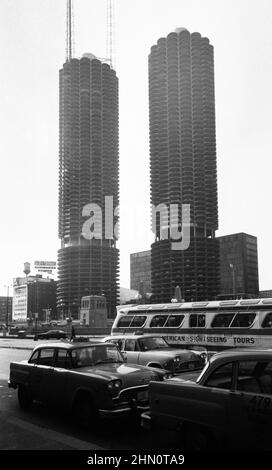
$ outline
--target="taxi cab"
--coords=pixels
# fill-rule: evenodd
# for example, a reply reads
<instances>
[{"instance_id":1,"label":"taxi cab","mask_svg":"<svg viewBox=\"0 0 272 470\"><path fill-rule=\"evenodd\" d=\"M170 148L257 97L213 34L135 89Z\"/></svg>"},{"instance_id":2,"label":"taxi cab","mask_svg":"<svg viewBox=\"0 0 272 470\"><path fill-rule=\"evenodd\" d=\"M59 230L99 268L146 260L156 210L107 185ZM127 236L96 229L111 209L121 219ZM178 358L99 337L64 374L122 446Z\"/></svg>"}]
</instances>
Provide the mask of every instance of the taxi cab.
<instances>
[{"instance_id":1,"label":"taxi cab","mask_svg":"<svg viewBox=\"0 0 272 470\"><path fill-rule=\"evenodd\" d=\"M202 370L206 362L206 353L204 352L194 351L186 349L179 349L171 347L162 335L140 334L127 334L123 335L116 335L105 337L102 342L108 342L116 344L120 349L127 362L133 364L138 364L155 368L162 368L172 373L173 375L183 373L190 370Z\"/></svg>"},{"instance_id":2,"label":"taxi cab","mask_svg":"<svg viewBox=\"0 0 272 470\"><path fill-rule=\"evenodd\" d=\"M213 355L199 376L193 372L172 378L163 383L150 382L149 393L150 411L142 415L142 424L144 428L163 427L181 432L185 447L196 450L213 448L256 449L272 449L271 433L272 423L272 350L236 350L232 349Z\"/></svg>"}]
</instances>

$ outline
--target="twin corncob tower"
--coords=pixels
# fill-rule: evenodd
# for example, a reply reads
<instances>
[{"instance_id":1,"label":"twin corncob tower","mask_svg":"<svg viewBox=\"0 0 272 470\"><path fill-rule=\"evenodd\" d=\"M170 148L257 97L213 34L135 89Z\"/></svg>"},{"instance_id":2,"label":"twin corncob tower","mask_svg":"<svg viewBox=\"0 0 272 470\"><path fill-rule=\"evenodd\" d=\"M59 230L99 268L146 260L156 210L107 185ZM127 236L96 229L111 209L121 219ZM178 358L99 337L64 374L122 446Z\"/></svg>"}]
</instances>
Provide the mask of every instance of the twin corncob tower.
<instances>
[{"instance_id":1,"label":"twin corncob tower","mask_svg":"<svg viewBox=\"0 0 272 470\"><path fill-rule=\"evenodd\" d=\"M199 300L212 299L217 295L219 270L219 252L215 232L218 227L214 84L213 47L198 33L191 34L182 27L157 42L151 49L149 61L150 160L151 174L151 201L156 207L160 204L190 204L191 209L190 232L191 239L189 248L184 251L171 250L171 240L160 240L160 231L156 228L155 241L152 245L152 291L157 302L171 301L176 285L181 285L183 297L187 300ZM61 248L58 253L59 273L58 306L71 315L76 315L82 295L104 294L107 299L109 317L115 317L115 307L118 302L119 251L116 247L116 236L105 237L105 197L112 196L114 209L119 205L119 130L118 79L114 70L113 19L113 1L108 0L107 59L99 59L91 54L84 54L80 59L74 58L73 41L72 0L67 0L67 23L66 62L60 71L59 100L59 237L61 241ZM90 203L98 205L102 211L102 238L87 239L81 234L86 217L81 211ZM119 216L115 216L113 222L117 222Z\"/></svg>"}]
</instances>

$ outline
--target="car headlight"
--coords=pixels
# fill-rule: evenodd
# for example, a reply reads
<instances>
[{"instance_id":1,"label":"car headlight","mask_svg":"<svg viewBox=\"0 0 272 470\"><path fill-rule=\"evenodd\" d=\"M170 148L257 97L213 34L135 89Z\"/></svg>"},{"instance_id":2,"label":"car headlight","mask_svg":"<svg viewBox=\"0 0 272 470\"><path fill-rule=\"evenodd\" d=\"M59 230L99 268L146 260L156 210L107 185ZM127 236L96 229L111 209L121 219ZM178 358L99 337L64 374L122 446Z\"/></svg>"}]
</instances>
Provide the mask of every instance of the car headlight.
<instances>
[{"instance_id":1,"label":"car headlight","mask_svg":"<svg viewBox=\"0 0 272 470\"><path fill-rule=\"evenodd\" d=\"M202 352L200 355L201 359L205 360L206 362L207 358L207 353L206 352Z\"/></svg>"},{"instance_id":2,"label":"car headlight","mask_svg":"<svg viewBox=\"0 0 272 470\"><path fill-rule=\"evenodd\" d=\"M181 361L181 357L179 356L177 356L173 359L175 364L176 363L177 363Z\"/></svg>"},{"instance_id":3,"label":"car headlight","mask_svg":"<svg viewBox=\"0 0 272 470\"><path fill-rule=\"evenodd\" d=\"M113 380L109 382L107 386L110 393L114 394L118 394L122 386L122 384L121 380Z\"/></svg>"}]
</instances>

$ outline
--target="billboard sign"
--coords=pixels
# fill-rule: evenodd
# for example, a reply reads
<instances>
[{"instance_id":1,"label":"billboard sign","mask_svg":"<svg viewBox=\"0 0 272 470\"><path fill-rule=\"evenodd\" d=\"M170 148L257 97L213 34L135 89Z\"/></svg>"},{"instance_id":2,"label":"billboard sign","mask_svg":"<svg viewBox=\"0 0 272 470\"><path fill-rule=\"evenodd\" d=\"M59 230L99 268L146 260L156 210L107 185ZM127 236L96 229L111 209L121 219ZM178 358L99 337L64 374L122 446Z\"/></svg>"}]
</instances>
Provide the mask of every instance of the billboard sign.
<instances>
[{"instance_id":1,"label":"billboard sign","mask_svg":"<svg viewBox=\"0 0 272 470\"><path fill-rule=\"evenodd\" d=\"M34 267L38 272L43 273L53 274L55 272L56 268L56 262L54 261L34 261Z\"/></svg>"},{"instance_id":2,"label":"billboard sign","mask_svg":"<svg viewBox=\"0 0 272 470\"><path fill-rule=\"evenodd\" d=\"M14 286L13 295L13 303L12 320L15 321L22 321L26 322L27 320L27 285L23 285L19 286Z\"/></svg>"}]
</instances>

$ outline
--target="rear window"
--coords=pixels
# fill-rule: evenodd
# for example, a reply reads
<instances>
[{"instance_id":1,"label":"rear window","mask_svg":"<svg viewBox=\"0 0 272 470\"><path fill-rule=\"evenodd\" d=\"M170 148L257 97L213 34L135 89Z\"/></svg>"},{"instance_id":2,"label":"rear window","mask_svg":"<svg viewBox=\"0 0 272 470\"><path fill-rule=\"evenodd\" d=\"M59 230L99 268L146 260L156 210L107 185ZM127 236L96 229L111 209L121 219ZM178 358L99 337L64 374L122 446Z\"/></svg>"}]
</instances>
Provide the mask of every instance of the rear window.
<instances>
[{"instance_id":1,"label":"rear window","mask_svg":"<svg viewBox=\"0 0 272 470\"><path fill-rule=\"evenodd\" d=\"M36 362L36 364L47 366L52 366L53 364L54 354L55 350L51 348L41 349L40 352L39 356Z\"/></svg>"}]
</instances>

